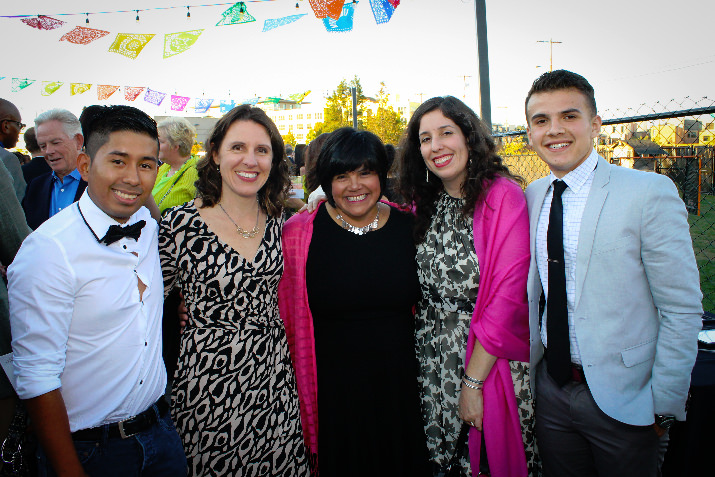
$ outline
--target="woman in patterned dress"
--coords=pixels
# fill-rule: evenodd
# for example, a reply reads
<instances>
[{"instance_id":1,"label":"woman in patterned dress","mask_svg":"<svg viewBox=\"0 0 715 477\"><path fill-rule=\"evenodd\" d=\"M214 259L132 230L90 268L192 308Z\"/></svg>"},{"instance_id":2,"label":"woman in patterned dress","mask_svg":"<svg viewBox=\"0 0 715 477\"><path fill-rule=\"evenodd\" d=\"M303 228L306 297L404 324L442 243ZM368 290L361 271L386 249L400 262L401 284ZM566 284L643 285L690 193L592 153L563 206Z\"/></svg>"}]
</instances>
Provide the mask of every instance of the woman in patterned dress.
<instances>
[{"instance_id":1,"label":"woman in patterned dress","mask_svg":"<svg viewBox=\"0 0 715 477\"><path fill-rule=\"evenodd\" d=\"M471 426L467 456L461 448L463 475L479 475L483 436L489 471L493 477L533 476L539 473L533 438L533 412L528 379L529 337L526 285L529 262L529 226L525 199L521 188L495 151L495 145L488 131L472 110L456 98L448 96L429 99L417 109L410 120L400 148L401 194L416 205L415 236L417 243L417 264L422 293L417 309L416 347L420 365L423 416L431 459L436 466L444 466L455 452L456 442L463 422Z\"/></svg>"},{"instance_id":2,"label":"woman in patterned dress","mask_svg":"<svg viewBox=\"0 0 715 477\"><path fill-rule=\"evenodd\" d=\"M289 185L282 138L274 124L261 109L244 104L229 112L216 124L207 142L207 155L198 163L197 199L173 209L163 218L159 235L160 253L166 293L175 287L180 287L188 309L188 321L181 337L179 361L172 389L172 416L183 442L191 476L304 476L309 474L301 427L294 372L290 360L284 327L278 313L277 288L283 269L281 238L281 203Z\"/></svg>"}]
</instances>

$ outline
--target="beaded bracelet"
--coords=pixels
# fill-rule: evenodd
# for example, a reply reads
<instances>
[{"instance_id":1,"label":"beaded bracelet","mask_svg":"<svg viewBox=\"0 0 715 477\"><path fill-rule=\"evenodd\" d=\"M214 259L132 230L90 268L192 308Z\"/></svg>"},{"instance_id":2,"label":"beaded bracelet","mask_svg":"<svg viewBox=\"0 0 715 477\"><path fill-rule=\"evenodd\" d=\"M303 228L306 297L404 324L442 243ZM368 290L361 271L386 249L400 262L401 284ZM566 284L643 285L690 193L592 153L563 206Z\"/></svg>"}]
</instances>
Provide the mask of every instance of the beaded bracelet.
<instances>
[{"instance_id":1,"label":"beaded bracelet","mask_svg":"<svg viewBox=\"0 0 715 477\"><path fill-rule=\"evenodd\" d=\"M463 384L469 388L476 390L480 390L484 388L481 386L475 386L471 384L465 380L462 380L462 384Z\"/></svg>"},{"instance_id":2,"label":"beaded bracelet","mask_svg":"<svg viewBox=\"0 0 715 477\"><path fill-rule=\"evenodd\" d=\"M463 376L463 379L465 379L470 382L476 385L482 385L486 382L485 381L476 379L469 376L465 373Z\"/></svg>"}]
</instances>

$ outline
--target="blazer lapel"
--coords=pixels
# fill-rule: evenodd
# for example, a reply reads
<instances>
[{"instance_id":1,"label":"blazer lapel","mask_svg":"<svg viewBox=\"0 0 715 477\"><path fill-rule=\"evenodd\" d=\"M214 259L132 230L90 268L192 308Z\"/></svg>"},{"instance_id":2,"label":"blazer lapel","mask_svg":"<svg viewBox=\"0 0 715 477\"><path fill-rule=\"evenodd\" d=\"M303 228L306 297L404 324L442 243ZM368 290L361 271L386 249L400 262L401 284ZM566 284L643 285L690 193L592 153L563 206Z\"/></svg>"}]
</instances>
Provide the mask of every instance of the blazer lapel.
<instances>
[{"instance_id":1,"label":"blazer lapel","mask_svg":"<svg viewBox=\"0 0 715 477\"><path fill-rule=\"evenodd\" d=\"M596 228L606 198L608 194L607 186L610 179L610 164L599 156L598 163L595 174L583 214L580 228L576 261L576 285L574 301L574 309L578 308L578 306L586 274L590 261L595 236Z\"/></svg>"}]
</instances>

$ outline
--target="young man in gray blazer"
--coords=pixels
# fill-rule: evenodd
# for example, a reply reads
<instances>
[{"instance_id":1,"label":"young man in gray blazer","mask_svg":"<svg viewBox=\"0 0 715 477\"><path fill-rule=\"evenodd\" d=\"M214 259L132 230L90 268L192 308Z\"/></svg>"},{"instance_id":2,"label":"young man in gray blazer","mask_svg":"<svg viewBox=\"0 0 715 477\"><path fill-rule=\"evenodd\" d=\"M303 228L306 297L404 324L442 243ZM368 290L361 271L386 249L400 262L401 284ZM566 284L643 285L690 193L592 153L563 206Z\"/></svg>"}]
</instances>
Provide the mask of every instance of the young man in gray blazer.
<instances>
[{"instance_id":1,"label":"young man in gray blazer","mask_svg":"<svg viewBox=\"0 0 715 477\"><path fill-rule=\"evenodd\" d=\"M673 420L684 420L690 375L697 353L697 334L701 327L702 297L685 207L672 181L663 175L611 165L594 151L593 140L600 133L601 119L597 114L593 88L582 76L560 69L537 78L526 99L527 132L530 144L552 172L526 188L530 219L531 261L528 285L531 339L531 380L536 410L536 434L546 476L656 476L659 471L659 454Z\"/></svg>"}]
</instances>

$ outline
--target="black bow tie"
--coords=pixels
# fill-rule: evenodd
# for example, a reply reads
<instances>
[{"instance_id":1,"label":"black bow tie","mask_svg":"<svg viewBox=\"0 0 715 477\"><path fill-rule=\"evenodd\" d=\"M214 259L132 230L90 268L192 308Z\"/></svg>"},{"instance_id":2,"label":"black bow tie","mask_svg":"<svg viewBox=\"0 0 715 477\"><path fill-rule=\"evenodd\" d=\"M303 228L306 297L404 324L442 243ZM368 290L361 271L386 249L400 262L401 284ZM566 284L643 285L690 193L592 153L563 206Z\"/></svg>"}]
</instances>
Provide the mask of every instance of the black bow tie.
<instances>
[{"instance_id":1,"label":"black bow tie","mask_svg":"<svg viewBox=\"0 0 715 477\"><path fill-rule=\"evenodd\" d=\"M107 245L111 244L125 237L137 240L140 236L142 228L147 224L143 219L129 226L111 225L106 234L99 242Z\"/></svg>"}]
</instances>

